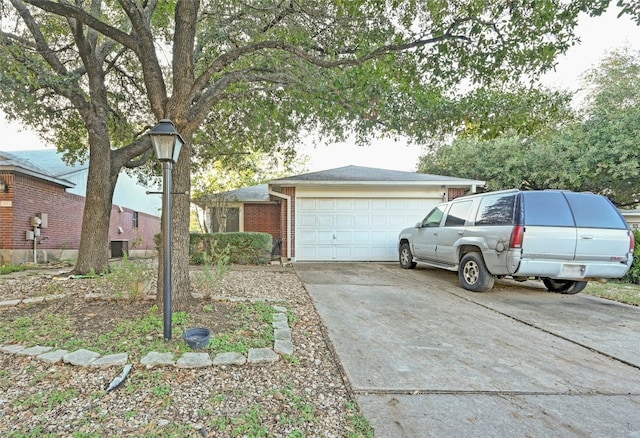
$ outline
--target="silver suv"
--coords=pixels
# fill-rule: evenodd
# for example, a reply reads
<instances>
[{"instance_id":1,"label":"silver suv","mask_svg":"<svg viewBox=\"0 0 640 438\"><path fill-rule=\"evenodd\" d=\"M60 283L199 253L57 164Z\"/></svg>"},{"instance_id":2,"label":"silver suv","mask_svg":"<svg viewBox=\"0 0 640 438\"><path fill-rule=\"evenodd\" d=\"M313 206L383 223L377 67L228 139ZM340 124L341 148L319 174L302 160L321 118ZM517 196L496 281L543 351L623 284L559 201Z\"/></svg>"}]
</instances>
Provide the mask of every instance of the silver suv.
<instances>
[{"instance_id":1,"label":"silver suv","mask_svg":"<svg viewBox=\"0 0 640 438\"><path fill-rule=\"evenodd\" d=\"M404 229L399 236L399 260L402 268L411 269L419 262L457 272L462 288L477 292L488 291L493 287L495 278L510 277L519 281L535 278L541 279L548 291L574 295L583 290L589 280L621 277L629 270L633 259L634 237L623 217L607 198L596 194L554 190L534 191L509 190L462 197L437 206L416 227Z\"/></svg>"}]
</instances>

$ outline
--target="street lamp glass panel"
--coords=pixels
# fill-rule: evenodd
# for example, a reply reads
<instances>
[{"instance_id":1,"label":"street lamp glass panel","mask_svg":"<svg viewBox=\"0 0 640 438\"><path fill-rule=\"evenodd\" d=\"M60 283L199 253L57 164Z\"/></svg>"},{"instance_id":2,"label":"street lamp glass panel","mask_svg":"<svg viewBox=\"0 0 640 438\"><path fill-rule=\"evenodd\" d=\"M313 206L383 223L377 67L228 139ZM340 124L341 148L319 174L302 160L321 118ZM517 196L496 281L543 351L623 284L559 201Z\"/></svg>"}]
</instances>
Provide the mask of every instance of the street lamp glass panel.
<instances>
[{"instance_id":1,"label":"street lamp glass panel","mask_svg":"<svg viewBox=\"0 0 640 438\"><path fill-rule=\"evenodd\" d=\"M173 161L174 163L178 160L181 148L184 142L180 135L175 129L173 122L163 118L149 133L153 145L155 153L159 161Z\"/></svg>"},{"instance_id":2,"label":"street lamp glass panel","mask_svg":"<svg viewBox=\"0 0 640 438\"><path fill-rule=\"evenodd\" d=\"M177 163L181 150L182 147L184 143L182 137L178 134L175 138L175 142L173 150L173 163Z\"/></svg>"}]
</instances>

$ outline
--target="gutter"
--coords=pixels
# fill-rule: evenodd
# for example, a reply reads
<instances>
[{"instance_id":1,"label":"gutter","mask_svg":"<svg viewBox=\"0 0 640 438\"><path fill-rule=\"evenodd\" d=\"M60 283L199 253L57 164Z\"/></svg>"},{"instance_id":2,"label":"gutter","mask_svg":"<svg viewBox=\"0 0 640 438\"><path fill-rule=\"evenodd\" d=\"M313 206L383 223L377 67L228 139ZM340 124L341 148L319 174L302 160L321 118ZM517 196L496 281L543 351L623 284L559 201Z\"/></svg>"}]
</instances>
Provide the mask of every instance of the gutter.
<instances>
[{"instance_id":1,"label":"gutter","mask_svg":"<svg viewBox=\"0 0 640 438\"><path fill-rule=\"evenodd\" d=\"M293 258L291 256L291 196L276 192L272 190L269 190L269 194L279 198L287 200L287 236L286 234L287 240L287 258L289 259Z\"/></svg>"}]
</instances>

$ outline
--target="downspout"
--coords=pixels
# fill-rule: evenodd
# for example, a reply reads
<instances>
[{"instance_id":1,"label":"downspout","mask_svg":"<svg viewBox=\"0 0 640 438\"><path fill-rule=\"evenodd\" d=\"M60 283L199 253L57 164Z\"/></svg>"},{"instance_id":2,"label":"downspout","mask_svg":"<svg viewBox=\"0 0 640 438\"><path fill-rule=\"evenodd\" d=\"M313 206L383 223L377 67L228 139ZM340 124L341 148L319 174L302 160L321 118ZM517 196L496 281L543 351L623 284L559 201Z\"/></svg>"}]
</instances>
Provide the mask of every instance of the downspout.
<instances>
[{"instance_id":1,"label":"downspout","mask_svg":"<svg viewBox=\"0 0 640 438\"><path fill-rule=\"evenodd\" d=\"M280 193L274 192L276 191L269 190L269 194L286 200L287 202L287 243L287 258L289 259L293 258L291 256L291 196Z\"/></svg>"}]
</instances>

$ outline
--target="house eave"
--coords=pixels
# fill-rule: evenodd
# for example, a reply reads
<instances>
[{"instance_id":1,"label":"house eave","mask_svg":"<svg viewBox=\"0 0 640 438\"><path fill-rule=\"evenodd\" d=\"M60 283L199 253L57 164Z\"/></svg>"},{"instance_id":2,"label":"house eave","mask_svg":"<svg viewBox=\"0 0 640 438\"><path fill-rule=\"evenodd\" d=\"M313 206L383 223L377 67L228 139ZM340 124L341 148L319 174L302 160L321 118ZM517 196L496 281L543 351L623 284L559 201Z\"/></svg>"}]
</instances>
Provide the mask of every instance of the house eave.
<instances>
[{"instance_id":1,"label":"house eave","mask_svg":"<svg viewBox=\"0 0 640 438\"><path fill-rule=\"evenodd\" d=\"M276 180L271 182L272 185L280 185L284 187L304 185L417 185L415 186L427 185L431 186L436 185L462 185L466 186L475 184L478 185L485 184L485 181L477 181L471 180L467 181L453 180L431 181L345 181L335 180L319 181L297 180L289 180L285 182Z\"/></svg>"},{"instance_id":2,"label":"house eave","mask_svg":"<svg viewBox=\"0 0 640 438\"><path fill-rule=\"evenodd\" d=\"M0 166L0 170L5 171L11 172L18 173L38 179L42 180L61 186L65 188L73 188L77 185L65 179L58 178L48 175L37 172L19 166L11 165L6 166Z\"/></svg>"}]
</instances>

